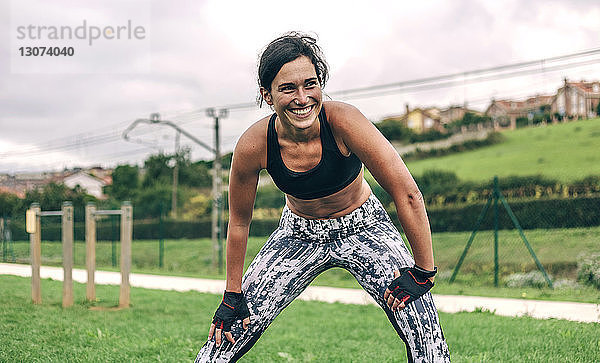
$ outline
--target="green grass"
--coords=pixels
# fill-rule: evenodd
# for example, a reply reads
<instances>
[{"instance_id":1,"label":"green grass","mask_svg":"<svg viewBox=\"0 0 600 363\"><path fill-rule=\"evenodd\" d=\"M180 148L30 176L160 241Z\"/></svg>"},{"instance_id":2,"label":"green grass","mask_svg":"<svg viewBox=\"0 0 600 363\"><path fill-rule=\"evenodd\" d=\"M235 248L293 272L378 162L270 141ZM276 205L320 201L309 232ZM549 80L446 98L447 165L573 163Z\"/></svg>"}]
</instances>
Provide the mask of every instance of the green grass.
<instances>
[{"instance_id":1,"label":"green grass","mask_svg":"<svg viewBox=\"0 0 600 363\"><path fill-rule=\"evenodd\" d=\"M470 232L437 233L433 235L435 258L440 271L434 292L440 294L453 294L572 301L600 303L600 289L575 285L571 288L551 289L502 287L504 278L511 273L535 270L535 263L516 231L499 231L500 288L493 287L493 234L489 231L478 232L454 284L449 284L448 280L469 238ZM158 241L134 241L132 249L132 272L224 279L212 265L211 243L209 239L194 240L165 240L165 268L158 268ZM600 252L600 227L545 230L527 230L525 233L537 256L547 270L555 279L567 278L575 281L578 256ZM323 273L314 281L313 285L355 288L360 288L354 278L344 270L335 268ZM42 265L61 265L62 248L59 242L42 242ZM98 269L118 271L119 267L111 267L111 242L99 242L96 249ZM267 239L263 237L250 237L245 262L246 268ZM29 263L29 242L14 243L14 251L19 263ZM85 244L80 241L74 244L74 262L76 267L85 269Z\"/></svg>"},{"instance_id":2,"label":"green grass","mask_svg":"<svg viewBox=\"0 0 600 363\"><path fill-rule=\"evenodd\" d=\"M460 179L479 182L490 181L495 174L502 178L511 175L519 175L523 176L539 174L565 182L570 182L592 175L600 174L600 142L600 119L592 119L533 128L526 128L501 132L507 139L499 144L472 151L464 152L443 157L407 162L408 167L413 175L421 175L425 170L434 169L452 171L456 173Z\"/></svg>"},{"instance_id":3,"label":"green grass","mask_svg":"<svg viewBox=\"0 0 600 363\"><path fill-rule=\"evenodd\" d=\"M43 304L36 307L30 303L30 279L11 276L0 276L0 362L190 362L205 340L212 315L220 300L220 296L193 292L162 291L131 288L132 308L118 311L94 311L89 309L90 304L81 302L86 290L83 285L75 283L76 306L65 309L60 307L62 283L50 280L42 280ZM388 362L403 361L406 353L403 345L380 309L374 306L363 306L295 301L277 318L242 362ZM576 362L595 362L600 354L600 325L595 323L591 324L557 320L500 317L484 311L475 313L439 314L454 362L501 362L516 361L539 362L559 361ZM94 305L110 308L118 303L118 286L97 286L97 294L101 300Z\"/></svg>"}]
</instances>

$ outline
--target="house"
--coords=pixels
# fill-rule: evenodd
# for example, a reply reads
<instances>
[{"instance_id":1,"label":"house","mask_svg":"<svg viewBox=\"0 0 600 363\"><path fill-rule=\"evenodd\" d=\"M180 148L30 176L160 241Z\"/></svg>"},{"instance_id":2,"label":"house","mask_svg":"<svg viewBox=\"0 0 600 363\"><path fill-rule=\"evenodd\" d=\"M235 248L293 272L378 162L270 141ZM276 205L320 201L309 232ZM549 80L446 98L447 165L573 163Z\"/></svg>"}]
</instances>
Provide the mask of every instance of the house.
<instances>
[{"instance_id":1,"label":"house","mask_svg":"<svg viewBox=\"0 0 600 363\"><path fill-rule=\"evenodd\" d=\"M513 100L497 100L493 99L490 105L486 110L484 114L491 117L496 128L505 128L516 129L516 120L522 117L526 118L533 114L537 114L541 112L541 107L547 105L551 105L554 100L555 96L549 95L537 95L523 101Z\"/></svg>"},{"instance_id":2,"label":"house","mask_svg":"<svg viewBox=\"0 0 600 363\"><path fill-rule=\"evenodd\" d=\"M482 112L475 110L469 109L465 106L454 105L440 111L439 114L441 124L444 125L452 123L454 121L462 119L466 113L471 113L480 116L482 115Z\"/></svg>"},{"instance_id":3,"label":"house","mask_svg":"<svg viewBox=\"0 0 600 363\"><path fill-rule=\"evenodd\" d=\"M417 108L410 110L409 105L405 104L406 111L403 115L387 117L388 120L395 120L401 122L403 125L417 133L423 133L432 130L436 130L442 132L446 132L440 121L440 110L434 107L428 108Z\"/></svg>"},{"instance_id":4,"label":"house","mask_svg":"<svg viewBox=\"0 0 600 363\"><path fill-rule=\"evenodd\" d=\"M0 192L5 193L14 194L20 198L24 198L27 192L42 187L55 177L55 173L50 172L38 173L23 173L14 175L4 174L0 175Z\"/></svg>"},{"instance_id":5,"label":"house","mask_svg":"<svg viewBox=\"0 0 600 363\"><path fill-rule=\"evenodd\" d=\"M103 193L103 187L108 185L108 181L97 177L92 175L85 171L81 170L64 176L60 182L72 189L73 188L78 185L89 194L99 199L103 199L105 197Z\"/></svg>"},{"instance_id":6,"label":"house","mask_svg":"<svg viewBox=\"0 0 600 363\"><path fill-rule=\"evenodd\" d=\"M583 80L579 82L569 82L565 77L563 86L557 90L556 98L551 105L552 114L557 113L563 117L574 118L589 118L597 116L597 108L600 101L600 81L586 82Z\"/></svg>"}]
</instances>

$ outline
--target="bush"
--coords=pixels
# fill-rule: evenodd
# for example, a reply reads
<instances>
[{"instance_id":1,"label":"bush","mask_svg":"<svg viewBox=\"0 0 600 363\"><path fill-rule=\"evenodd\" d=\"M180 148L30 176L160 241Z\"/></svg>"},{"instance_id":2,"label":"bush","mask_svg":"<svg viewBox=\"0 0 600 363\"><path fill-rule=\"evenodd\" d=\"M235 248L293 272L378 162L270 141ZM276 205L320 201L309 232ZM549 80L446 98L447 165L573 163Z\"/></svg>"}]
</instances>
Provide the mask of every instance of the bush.
<instances>
[{"instance_id":1,"label":"bush","mask_svg":"<svg viewBox=\"0 0 600 363\"><path fill-rule=\"evenodd\" d=\"M595 253L595 254L584 256L580 256L579 258L577 270L578 281L582 282L584 284L593 286L600 289L600 253Z\"/></svg>"},{"instance_id":2,"label":"bush","mask_svg":"<svg viewBox=\"0 0 600 363\"><path fill-rule=\"evenodd\" d=\"M413 133L410 129L405 126L399 121L391 119L387 119L375 124L378 129L388 140L393 141L408 141Z\"/></svg>"},{"instance_id":3,"label":"bush","mask_svg":"<svg viewBox=\"0 0 600 363\"><path fill-rule=\"evenodd\" d=\"M587 198L564 199L544 199L521 201L512 201L508 202L523 229L536 229L541 228L545 229L587 227L600 225L600 209L596 206L600 205L600 197L585 197ZM486 203L472 204L464 206L427 208L432 232L472 231L475 224L485 204ZM499 213L499 228L511 230L516 228L505 209L501 205ZM489 209L480 226L479 230L492 230L494 225L493 216L493 209ZM397 223L396 211L390 213L393 223Z\"/></svg>"},{"instance_id":4,"label":"bush","mask_svg":"<svg viewBox=\"0 0 600 363\"><path fill-rule=\"evenodd\" d=\"M515 273L508 276L505 280L507 287L515 288L526 287L542 288L548 286L547 282L543 274L539 270L536 270L525 273ZM548 277L552 280L551 276Z\"/></svg>"}]
</instances>

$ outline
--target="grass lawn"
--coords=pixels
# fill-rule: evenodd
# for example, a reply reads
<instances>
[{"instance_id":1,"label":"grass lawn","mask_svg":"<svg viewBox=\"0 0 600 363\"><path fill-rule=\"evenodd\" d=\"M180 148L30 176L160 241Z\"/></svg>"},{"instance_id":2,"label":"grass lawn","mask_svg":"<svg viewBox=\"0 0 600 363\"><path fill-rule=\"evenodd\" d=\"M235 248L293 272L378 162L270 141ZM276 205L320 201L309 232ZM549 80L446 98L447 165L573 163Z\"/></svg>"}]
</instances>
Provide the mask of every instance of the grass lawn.
<instances>
[{"instance_id":1,"label":"grass lawn","mask_svg":"<svg viewBox=\"0 0 600 363\"><path fill-rule=\"evenodd\" d=\"M115 311L105 310L99 311L89 310L90 304L82 302L85 291L84 285L75 283L76 304L73 308L61 309L62 282L42 280L43 304L38 307L30 303L30 279L11 276L0 276L0 361L53 362L190 362L206 339L210 320L220 300L220 296L193 292L163 291L131 288L132 305L130 309ZM295 301L276 320L242 361L247 362L309 361L320 362L395 362L405 360L405 348L380 309L374 306L363 306ZM600 325L556 320L537 320L530 318L512 318L496 316L489 312L439 314L454 362L501 362L516 361L539 362L559 361L576 362L595 362L600 354ZM97 286L97 295L101 300L94 305L108 308L117 305L118 286Z\"/></svg>"},{"instance_id":2,"label":"grass lawn","mask_svg":"<svg viewBox=\"0 0 600 363\"><path fill-rule=\"evenodd\" d=\"M478 232L454 284L448 284L449 277L463 250L469 237L469 232L438 233L433 235L435 257L440 273L436 281L435 294L456 294L572 301L600 303L600 289L575 285L570 288L553 289L493 287L493 233L488 231ZM158 241L134 241L132 249L133 259L132 272L212 278L225 278L211 265L211 243L209 239L194 240L166 240L165 245L165 267L158 268ZM578 255L600 252L600 227L593 228L542 230L527 230L525 234L543 265L553 277L575 279ZM502 279L512 272L524 272L534 270L535 264L516 231L499 231L499 253L501 285L505 285ZM319 276L313 284L338 287L360 288L354 278L343 269L332 269ZM42 242L42 264L60 266L62 257L62 248L59 242ZM97 269L118 271L119 267L111 267L111 242L98 242L97 247ZM249 241L245 263L247 267L265 241L266 237L251 237ZM14 253L19 263L29 263L29 242L14 243ZM76 267L85 269L85 244L80 241L74 244L74 262Z\"/></svg>"},{"instance_id":3,"label":"grass lawn","mask_svg":"<svg viewBox=\"0 0 600 363\"><path fill-rule=\"evenodd\" d=\"M452 171L456 173L460 179L481 182L491 180L495 174L501 177L512 175L533 175L538 174L557 179L562 182L570 182L592 175L600 174L600 142L600 119L596 118L541 127L526 128L501 132L507 139L499 144L471 151L436 158L407 162L408 167L413 175L421 175L425 170L434 169Z\"/></svg>"}]
</instances>

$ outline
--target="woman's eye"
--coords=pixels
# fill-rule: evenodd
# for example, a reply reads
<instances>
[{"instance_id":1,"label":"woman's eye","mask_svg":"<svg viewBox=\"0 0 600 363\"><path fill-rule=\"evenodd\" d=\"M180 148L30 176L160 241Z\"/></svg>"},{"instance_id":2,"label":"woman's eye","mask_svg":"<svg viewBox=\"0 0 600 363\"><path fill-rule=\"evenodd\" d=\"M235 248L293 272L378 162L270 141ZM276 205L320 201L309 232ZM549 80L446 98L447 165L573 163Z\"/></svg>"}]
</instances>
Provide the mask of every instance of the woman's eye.
<instances>
[{"instance_id":1,"label":"woman's eye","mask_svg":"<svg viewBox=\"0 0 600 363\"><path fill-rule=\"evenodd\" d=\"M306 83L306 87L313 87L317 86L317 82L315 81L311 81Z\"/></svg>"}]
</instances>

